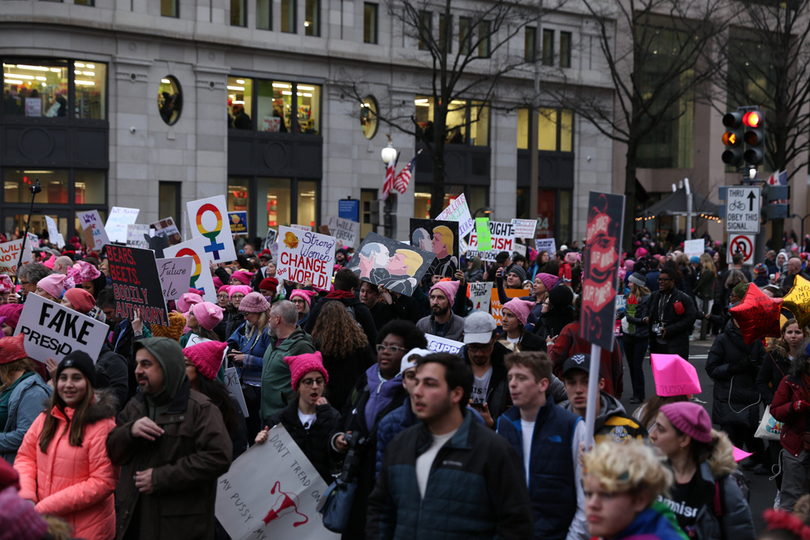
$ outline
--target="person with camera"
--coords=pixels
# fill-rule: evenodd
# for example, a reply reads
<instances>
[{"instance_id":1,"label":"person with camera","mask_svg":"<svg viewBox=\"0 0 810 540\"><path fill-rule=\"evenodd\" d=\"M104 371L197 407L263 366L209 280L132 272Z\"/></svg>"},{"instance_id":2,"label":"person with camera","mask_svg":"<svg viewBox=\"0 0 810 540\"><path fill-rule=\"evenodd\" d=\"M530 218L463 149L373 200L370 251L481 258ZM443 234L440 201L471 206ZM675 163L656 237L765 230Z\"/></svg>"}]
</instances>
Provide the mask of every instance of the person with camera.
<instances>
[{"instance_id":1,"label":"person with camera","mask_svg":"<svg viewBox=\"0 0 810 540\"><path fill-rule=\"evenodd\" d=\"M649 302L649 316L643 319L650 329L650 353L676 354L688 361L689 355L689 337L693 330L698 313L691 297L685 293L675 289L676 271L670 268L663 268L658 279L658 285L659 289L651 294Z\"/></svg>"}]
</instances>

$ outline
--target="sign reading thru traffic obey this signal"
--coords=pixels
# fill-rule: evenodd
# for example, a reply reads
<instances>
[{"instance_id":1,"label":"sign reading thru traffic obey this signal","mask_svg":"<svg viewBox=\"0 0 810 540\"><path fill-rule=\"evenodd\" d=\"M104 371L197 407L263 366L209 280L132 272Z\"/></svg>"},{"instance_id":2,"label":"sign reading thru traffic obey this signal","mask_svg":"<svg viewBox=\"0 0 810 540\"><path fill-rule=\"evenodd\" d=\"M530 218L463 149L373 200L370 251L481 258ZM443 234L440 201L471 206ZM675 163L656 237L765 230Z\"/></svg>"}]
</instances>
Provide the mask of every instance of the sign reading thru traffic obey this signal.
<instances>
[{"instance_id":1,"label":"sign reading thru traffic obey this signal","mask_svg":"<svg viewBox=\"0 0 810 540\"><path fill-rule=\"evenodd\" d=\"M731 233L757 234L760 230L760 187L734 186L728 186L727 193L726 226L726 232Z\"/></svg>"}]
</instances>

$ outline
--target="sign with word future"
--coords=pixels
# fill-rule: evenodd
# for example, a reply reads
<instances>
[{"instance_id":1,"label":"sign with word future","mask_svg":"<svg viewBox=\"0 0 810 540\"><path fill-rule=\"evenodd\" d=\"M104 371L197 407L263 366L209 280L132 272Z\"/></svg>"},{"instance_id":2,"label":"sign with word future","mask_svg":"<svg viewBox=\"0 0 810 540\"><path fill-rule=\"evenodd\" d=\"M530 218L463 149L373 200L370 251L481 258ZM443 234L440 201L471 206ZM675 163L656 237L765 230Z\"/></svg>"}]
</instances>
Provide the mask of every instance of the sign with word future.
<instances>
[{"instance_id":1,"label":"sign with word future","mask_svg":"<svg viewBox=\"0 0 810 540\"><path fill-rule=\"evenodd\" d=\"M727 191L726 232L731 233L741 233L756 234L760 232L760 187L736 186L728 186Z\"/></svg>"}]
</instances>

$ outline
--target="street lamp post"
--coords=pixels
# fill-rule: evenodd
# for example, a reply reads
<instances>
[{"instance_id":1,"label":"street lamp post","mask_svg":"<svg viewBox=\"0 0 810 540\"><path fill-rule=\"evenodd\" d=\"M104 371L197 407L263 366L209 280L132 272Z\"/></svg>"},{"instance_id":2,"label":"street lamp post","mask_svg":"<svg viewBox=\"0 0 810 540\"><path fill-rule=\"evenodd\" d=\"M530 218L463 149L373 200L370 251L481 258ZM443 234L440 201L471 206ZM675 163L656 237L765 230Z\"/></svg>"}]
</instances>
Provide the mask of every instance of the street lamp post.
<instances>
[{"instance_id":1,"label":"street lamp post","mask_svg":"<svg viewBox=\"0 0 810 540\"><path fill-rule=\"evenodd\" d=\"M396 196L390 191L384 202L384 218L384 235L388 238L394 239L395 234L395 230L392 217L393 203L392 197ZM381 158L387 169L387 168L391 162L396 163L398 152L394 147L390 135L387 135L388 143L386 147L381 150Z\"/></svg>"},{"instance_id":2,"label":"street lamp post","mask_svg":"<svg viewBox=\"0 0 810 540\"><path fill-rule=\"evenodd\" d=\"M473 219L474 219L478 216L479 212L485 214L487 217L493 213L495 211L490 207L483 207L476 210L473 215Z\"/></svg>"},{"instance_id":3,"label":"street lamp post","mask_svg":"<svg viewBox=\"0 0 810 540\"><path fill-rule=\"evenodd\" d=\"M805 232L804 223L807 218L810 217L810 214L805 215L804 217L800 217L800 216L796 214L792 214L790 217L792 218L799 219L801 223L801 242L804 243L804 236Z\"/></svg>"}]
</instances>

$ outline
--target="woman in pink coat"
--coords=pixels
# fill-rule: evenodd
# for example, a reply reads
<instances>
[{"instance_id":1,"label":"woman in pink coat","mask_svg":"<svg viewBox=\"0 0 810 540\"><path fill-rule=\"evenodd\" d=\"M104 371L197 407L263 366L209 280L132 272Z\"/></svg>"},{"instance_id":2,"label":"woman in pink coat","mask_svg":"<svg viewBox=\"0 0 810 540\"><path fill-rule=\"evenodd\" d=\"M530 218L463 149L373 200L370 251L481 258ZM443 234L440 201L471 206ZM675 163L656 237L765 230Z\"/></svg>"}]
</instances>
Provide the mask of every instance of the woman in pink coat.
<instances>
[{"instance_id":1,"label":"woman in pink coat","mask_svg":"<svg viewBox=\"0 0 810 540\"><path fill-rule=\"evenodd\" d=\"M90 540L108 540L115 537L114 491L119 480L119 470L110 462L106 449L107 434L115 427L116 404L113 395L94 391L95 369L91 358L85 353L78 351L69 354L59 363L55 379L56 390L44 412L39 415L26 434L14 465L20 475L20 497L31 500L40 514L56 516L71 525L73 536Z\"/></svg>"}]
</instances>

